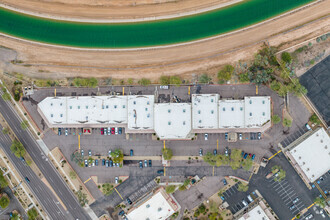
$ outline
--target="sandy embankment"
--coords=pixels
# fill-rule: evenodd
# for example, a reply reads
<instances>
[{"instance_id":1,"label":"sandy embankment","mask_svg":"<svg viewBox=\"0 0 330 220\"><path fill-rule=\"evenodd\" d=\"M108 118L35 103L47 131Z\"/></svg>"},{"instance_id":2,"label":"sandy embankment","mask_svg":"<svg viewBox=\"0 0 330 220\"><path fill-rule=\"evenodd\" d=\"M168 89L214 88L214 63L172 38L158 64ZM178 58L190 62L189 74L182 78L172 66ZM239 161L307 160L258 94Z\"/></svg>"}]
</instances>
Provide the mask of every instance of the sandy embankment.
<instances>
[{"instance_id":1,"label":"sandy embankment","mask_svg":"<svg viewBox=\"0 0 330 220\"><path fill-rule=\"evenodd\" d=\"M250 58L260 46L265 39L272 45L279 45L284 43L288 47L295 43L298 43L317 35L330 31L330 19L329 15L330 1L324 1L296 12L247 30L239 32L215 39L183 46L151 50L129 51L80 51L72 49L65 49L46 46L42 46L11 39L4 37L0 37L0 41L3 46L15 49L18 53L18 59L23 60L25 64L31 64L32 66L28 68L21 66L16 70L31 76L48 78L51 77L88 76L123 78L136 78L147 77L153 79L157 79L160 75L165 74L169 75L198 73L207 71L212 72L220 65ZM45 70L50 72L40 72L37 70ZM320 20L312 22L315 18ZM324 19L319 19L322 15Z\"/></svg>"}]
</instances>

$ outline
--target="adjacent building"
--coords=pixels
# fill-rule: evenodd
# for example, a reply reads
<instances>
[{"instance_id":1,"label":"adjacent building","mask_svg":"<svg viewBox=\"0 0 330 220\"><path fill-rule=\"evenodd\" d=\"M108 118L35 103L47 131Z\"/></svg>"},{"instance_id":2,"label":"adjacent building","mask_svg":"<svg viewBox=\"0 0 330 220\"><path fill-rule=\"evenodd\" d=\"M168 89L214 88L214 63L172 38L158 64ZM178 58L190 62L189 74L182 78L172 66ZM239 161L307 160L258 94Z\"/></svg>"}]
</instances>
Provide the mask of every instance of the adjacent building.
<instances>
[{"instance_id":1,"label":"adjacent building","mask_svg":"<svg viewBox=\"0 0 330 220\"><path fill-rule=\"evenodd\" d=\"M181 208L179 204L172 195L166 193L164 189L165 188L161 188L141 199L136 203L133 206L125 216L130 220L135 220L139 219L148 220L165 220L167 219Z\"/></svg>"},{"instance_id":2,"label":"adjacent building","mask_svg":"<svg viewBox=\"0 0 330 220\"><path fill-rule=\"evenodd\" d=\"M240 100L236 99L219 99L219 94L193 94L191 103L155 103L155 95L103 96L54 97L47 97L38 104L38 111L48 126L52 128L61 127L82 127L86 128L91 127L126 127L126 133L156 133L160 139L187 140L195 136L195 133L205 133L210 132L214 133L231 132L261 132L267 129L271 126L271 101L269 96L264 96L246 97Z\"/></svg>"},{"instance_id":3,"label":"adjacent building","mask_svg":"<svg viewBox=\"0 0 330 220\"><path fill-rule=\"evenodd\" d=\"M310 183L315 181L330 169L330 138L328 134L322 127L319 128L304 135L288 146L288 150L286 154L290 159L292 164L296 170L298 172L305 182Z\"/></svg>"}]
</instances>

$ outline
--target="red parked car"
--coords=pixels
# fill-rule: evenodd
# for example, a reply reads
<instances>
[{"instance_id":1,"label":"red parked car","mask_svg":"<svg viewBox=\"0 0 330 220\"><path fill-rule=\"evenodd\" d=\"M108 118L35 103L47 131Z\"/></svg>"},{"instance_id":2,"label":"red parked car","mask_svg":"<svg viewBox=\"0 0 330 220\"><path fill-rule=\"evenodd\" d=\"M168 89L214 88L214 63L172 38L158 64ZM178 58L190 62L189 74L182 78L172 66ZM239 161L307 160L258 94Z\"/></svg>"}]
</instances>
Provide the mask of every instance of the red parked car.
<instances>
[{"instance_id":1,"label":"red parked car","mask_svg":"<svg viewBox=\"0 0 330 220\"><path fill-rule=\"evenodd\" d=\"M101 135L104 135L104 128L101 128Z\"/></svg>"},{"instance_id":2,"label":"red parked car","mask_svg":"<svg viewBox=\"0 0 330 220\"><path fill-rule=\"evenodd\" d=\"M111 129L111 134L115 134L115 128L113 126Z\"/></svg>"},{"instance_id":3,"label":"red parked car","mask_svg":"<svg viewBox=\"0 0 330 220\"><path fill-rule=\"evenodd\" d=\"M253 154L249 153L249 157L252 157L252 155Z\"/></svg>"}]
</instances>

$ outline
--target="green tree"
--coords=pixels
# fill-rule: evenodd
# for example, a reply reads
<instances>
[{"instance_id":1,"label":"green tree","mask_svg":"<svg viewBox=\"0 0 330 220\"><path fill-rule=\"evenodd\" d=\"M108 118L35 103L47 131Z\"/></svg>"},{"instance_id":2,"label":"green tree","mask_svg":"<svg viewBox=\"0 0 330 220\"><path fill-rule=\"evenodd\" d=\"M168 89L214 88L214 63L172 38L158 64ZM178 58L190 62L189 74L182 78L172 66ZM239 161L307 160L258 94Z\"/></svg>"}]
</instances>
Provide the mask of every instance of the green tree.
<instances>
[{"instance_id":1,"label":"green tree","mask_svg":"<svg viewBox=\"0 0 330 220\"><path fill-rule=\"evenodd\" d=\"M239 184L237 190L241 192L246 192L248 190L249 186L248 185L241 182L239 183L237 184Z\"/></svg>"},{"instance_id":2,"label":"green tree","mask_svg":"<svg viewBox=\"0 0 330 220\"><path fill-rule=\"evenodd\" d=\"M35 207L31 208L27 213L28 217L29 220L35 220L38 216L39 215Z\"/></svg>"},{"instance_id":3,"label":"green tree","mask_svg":"<svg viewBox=\"0 0 330 220\"><path fill-rule=\"evenodd\" d=\"M20 158L22 156L23 158L26 152L24 147L21 142L20 142L16 140L15 139L12 143L11 147L10 148L11 150L17 158Z\"/></svg>"},{"instance_id":4,"label":"green tree","mask_svg":"<svg viewBox=\"0 0 330 220\"><path fill-rule=\"evenodd\" d=\"M143 78L139 80L138 83L139 84L143 86L147 86L151 84L151 81L150 80L146 78Z\"/></svg>"},{"instance_id":5,"label":"green tree","mask_svg":"<svg viewBox=\"0 0 330 220\"><path fill-rule=\"evenodd\" d=\"M189 178L188 178L184 181L183 185L186 186L188 186L190 183L191 182Z\"/></svg>"},{"instance_id":6,"label":"green tree","mask_svg":"<svg viewBox=\"0 0 330 220\"><path fill-rule=\"evenodd\" d=\"M81 206L85 206L85 204L87 204L89 202L87 198L87 195L80 190L76 192L76 194L78 198L79 203Z\"/></svg>"},{"instance_id":7,"label":"green tree","mask_svg":"<svg viewBox=\"0 0 330 220\"><path fill-rule=\"evenodd\" d=\"M3 210L4 209L9 206L10 201L7 195L3 195L0 199L0 206Z\"/></svg>"},{"instance_id":8,"label":"green tree","mask_svg":"<svg viewBox=\"0 0 330 220\"><path fill-rule=\"evenodd\" d=\"M274 124L278 124L281 120L281 118L277 115L273 115L271 118L271 119Z\"/></svg>"},{"instance_id":9,"label":"green tree","mask_svg":"<svg viewBox=\"0 0 330 220\"><path fill-rule=\"evenodd\" d=\"M248 82L250 82L250 80L248 72L244 73L243 73L239 75L239 81L243 83Z\"/></svg>"},{"instance_id":10,"label":"green tree","mask_svg":"<svg viewBox=\"0 0 330 220\"><path fill-rule=\"evenodd\" d=\"M208 83L213 79L207 75L209 74L203 73L205 74L202 74L199 78L199 82L202 83Z\"/></svg>"},{"instance_id":11,"label":"green tree","mask_svg":"<svg viewBox=\"0 0 330 220\"><path fill-rule=\"evenodd\" d=\"M310 121L315 124L318 125L321 123L321 122L317 115L315 113L309 118L309 122Z\"/></svg>"},{"instance_id":12,"label":"green tree","mask_svg":"<svg viewBox=\"0 0 330 220\"><path fill-rule=\"evenodd\" d=\"M22 126L20 127L24 130L26 130L27 129L29 124L27 120L23 120L20 125Z\"/></svg>"},{"instance_id":13,"label":"green tree","mask_svg":"<svg viewBox=\"0 0 330 220\"><path fill-rule=\"evenodd\" d=\"M130 86L131 85L134 83L134 80L131 78L128 78L127 82Z\"/></svg>"},{"instance_id":14,"label":"green tree","mask_svg":"<svg viewBox=\"0 0 330 220\"><path fill-rule=\"evenodd\" d=\"M282 123L284 127L291 127L292 125L292 121L286 118L284 118L283 121L283 123Z\"/></svg>"},{"instance_id":15,"label":"green tree","mask_svg":"<svg viewBox=\"0 0 330 220\"><path fill-rule=\"evenodd\" d=\"M202 203L199 207L198 209L200 213L204 213L206 210L206 206Z\"/></svg>"},{"instance_id":16,"label":"green tree","mask_svg":"<svg viewBox=\"0 0 330 220\"><path fill-rule=\"evenodd\" d=\"M170 84L170 77L168 76L161 76L160 79L160 84L162 85L166 85Z\"/></svg>"},{"instance_id":17,"label":"green tree","mask_svg":"<svg viewBox=\"0 0 330 220\"><path fill-rule=\"evenodd\" d=\"M113 185L109 183L104 183L102 186L102 190L103 194L107 196L112 194L114 189Z\"/></svg>"},{"instance_id":18,"label":"green tree","mask_svg":"<svg viewBox=\"0 0 330 220\"><path fill-rule=\"evenodd\" d=\"M277 91L276 92L280 90L281 86L281 83L275 80L274 80L270 83L270 87L273 91Z\"/></svg>"},{"instance_id":19,"label":"green tree","mask_svg":"<svg viewBox=\"0 0 330 220\"><path fill-rule=\"evenodd\" d=\"M171 160L171 159L173 155L173 153L171 149L167 148L163 148L162 151L163 156L165 160Z\"/></svg>"},{"instance_id":20,"label":"green tree","mask_svg":"<svg viewBox=\"0 0 330 220\"><path fill-rule=\"evenodd\" d=\"M295 93L293 94L299 97L303 95L306 95L307 93L307 89L303 86L300 84L299 79L295 78L296 79L292 79L292 82L288 84L288 88L289 92Z\"/></svg>"},{"instance_id":21,"label":"green tree","mask_svg":"<svg viewBox=\"0 0 330 220\"><path fill-rule=\"evenodd\" d=\"M6 179L3 175L3 173L1 169L0 171L0 187L3 188L7 187L8 185L8 183Z\"/></svg>"},{"instance_id":22,"label":"green tree","mask_svg":"<svg viewBox=\"0 0 330 220\"><path fill-rule=\"evenodd\" d=\"M179 190L182 191L186 190L186 186L182 185L180 187L179 185Z\"/></svg>"},{"instance_id":23,"label":"green tree","mask_svg":"<svg viewBox=\"0 0 330 220\"><path fill-rule=\"evenodd\" d=\"M241 150L237 149L232 149L230 157L230 165L233 170L235 170L239 168L241 164Z\"/></svg>"},{"instance_id":24,"label":"green tree","mask_svg":"<svg viewBox=\"0 0 330 220\"><path fill-rule=\"evenodd\" d=\"M323 209L324 207L325 209L326 204L325 199L323 197L319 198L321 197L317 197L314 199L315 205L316 205Z\"/></svg>"},{"instance_id":25,"label":"green tree","mask_svg":"<svg viewBox=\"0 0 330 220\"><path fill-rule=\"evenodd\" d=\"M74 78L73 83L73 85L77 87L81 86L81 79L79 78Z\"/></svg>"},{"instance_id":26,"label":"green tree","mask_svg":"<svg viewBox=\"0 0 330 220\"><path fill-rule=\"evenodd\" d=\"M20 219L18 215L18 213L14 212L16 213L12 213L12 217L11 215L10 220L19 220Z\"/></svg>"},{"instance_id":27,"label":"green tree","mask_svg":"<svg viewBox=\"0 0 330 220\"><path fill-rule=\"evenodd\" d=\"M281 55L281 59L285 62L290 64L292 62L292 58L290 54L291 53L285 52L284 51Z\"/></svg>"},{"instance_id":28,"label":"green tree","mask_svg":"<svg viewBox=\"0 0 330 220\"><path fill-rule=\"evenodd\" d=\"M257 68L253 68L251 67L248 73L249 78L251 83L255 83L257 85L265 84L270 80L271 76L271 74L266 71L268 70L261 70Z\"/></svg>"},{"instance_id":29,"label":"green tree","mask_svg":"<svg viewBox=\"0 0 330 220\"><path fill-rule=\"evenodd\" d=\"M8 101L11 99L10 94L8 92L4 92L2 96L3 100Z\"/></svg>"},{"instance_id":30,"label":"green tree","mask_svg":"<svg viewBox=\"0 0 330 220\"><path fill-rule=\"evenodd\" d=\"M94 77L90 78L89 79L89 85L88 86L93 88L97 86L98 84L98 80Z\"/></svg>"},{"instance_id":31,"label":"green tree","mask_svg":"<svg viewBox=\"0 0 330 220\"><path fill-rule=\"evenodd\" d=\"M274 180L279 182L283 180L286 176L286 171L285 171L281 168L278 172L277 176L274 178Z\"/></svg>"},{"instance_id":32,"label":"green tree","mask_svg":"<svg viewBox=\"0 0 330 220\"><path fill-rule=\"evenodd\" d=\"M8 134L9 133L9 129L7 128L3 128L2 131L3 134Z\"/></svg>"},{"instance_id":33,"label":"green tree","mask_svg":"<svg viewBox=\"0 0 330 220\"><path fill-rule=\"evenodd\" d=\"M215 166L216 164L216 159L214 155L210 152L207 152L203 157L203 159L204 161L212 166Z\"/></svg>"},{"instance_id":34,"label":"green tree","mask_svg":"<svg viewBox=\"0 0 330 220\"><path fill-rule=\"evenodd\" d=\"M233 71L234 71L234 67L231 65L227 65L223 67L218 73L217 77L219 81L227 81L231 79Z\"/></svg>"},{"instance_id":35,"label":"green tree","mask_svg":"<svg viewBox=\"0 0 330 220\"><path fill-rule=\"evenodd\" d=\"M287 95L288 91L288 87L284 85L281 83L280 82L280 87L278 91L277 92L279 96L284 97Z\"/></svg>"},{"instance_id":36,"label":"green tree","mask_svg":"<svg viewBox=\"0 0 330 220\"><path fill-rule=\"evenodd\" d=\"M76 179L77 177L76 173L74 171L70 171L69 175L71 179Z\"/></svg>"},{"instance_id":37,"label":"green tree","mask_svg":"<svg viewBox=\"0 0 330 220\"><path fill-rule=\"evenodd\" d=\"M176 186L174 185L170 185L165 188L167 189L165 189L168 194L170 194L174 192L176 188Z\"/></svg>"},{"instance_id":38,"label":"green tree","mask_svg":"<svg viewBox=\"0 0 330 220\"><path fill-rule=\"evenodd\" d=\"M251 158L243 160L242 164L243 168L243 169L248 171L252 168L253 162Z\"/></svg>"},{"instance_id":39,"label":"green tree","mask_svg":"<svg viewBox=\"0 0 330 220\"><path fill-rule=\"evenodd\" d=\"M218 220L218 213L216 212L212 212L214 213L209 214L208 219L211 220Z\"/></svg>"},{"instance_id":40,"label":"green tree","mask_svg":"<svg viewBox=\"0 0 330 220\"><path fill-rule=\"evenodd\" d=\"M124 156L122 150L118 149L115 150L111 152L111 157L114 163L122 163L124 158Z\"/></svg>"},{"instance_id":41,"label":"green tree","mask_svg":"<svg viewBox=\"0 0 330 220\"><path fill-rule=\"evenodd\" d=\"M182 82L181 78L178 76L171 76L170 79L170 84L173 84L177 86L180 86Z\"/></svg>"}]
</instances>

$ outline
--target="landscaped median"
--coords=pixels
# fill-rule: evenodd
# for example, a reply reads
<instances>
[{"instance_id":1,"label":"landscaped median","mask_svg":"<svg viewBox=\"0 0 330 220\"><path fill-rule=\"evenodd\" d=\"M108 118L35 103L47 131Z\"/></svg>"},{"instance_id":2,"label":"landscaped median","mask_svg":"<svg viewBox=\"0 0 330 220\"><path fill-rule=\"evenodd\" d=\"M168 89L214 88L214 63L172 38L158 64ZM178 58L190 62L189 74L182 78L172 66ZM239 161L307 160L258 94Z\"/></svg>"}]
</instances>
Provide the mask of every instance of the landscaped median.
<instances>
[{"instance_id":1,"label":"landscaped median","mask_svg":"<svg viewBox=\"0 0 330 220\"><path fill-rule=\"evenodd\" d=\"M75 171L67 161L67 160L64 156L61 151L58 147L57 147L50 151L49 156L51 161L64 180L65 181L76 196L81 206L89 205L95 201L94 197L93 197L84 184Z\"/></svg>"}]
</instances>

